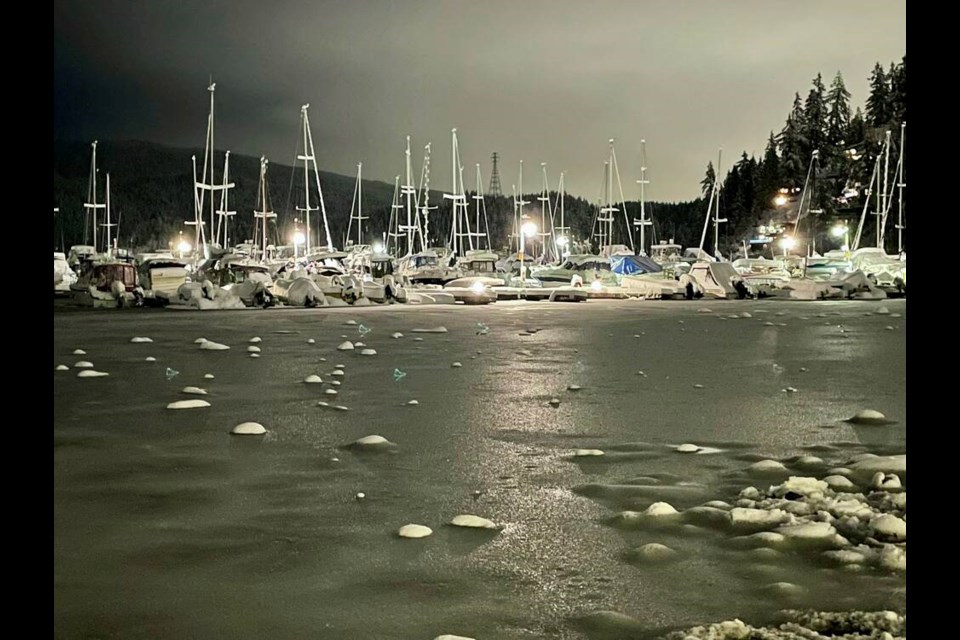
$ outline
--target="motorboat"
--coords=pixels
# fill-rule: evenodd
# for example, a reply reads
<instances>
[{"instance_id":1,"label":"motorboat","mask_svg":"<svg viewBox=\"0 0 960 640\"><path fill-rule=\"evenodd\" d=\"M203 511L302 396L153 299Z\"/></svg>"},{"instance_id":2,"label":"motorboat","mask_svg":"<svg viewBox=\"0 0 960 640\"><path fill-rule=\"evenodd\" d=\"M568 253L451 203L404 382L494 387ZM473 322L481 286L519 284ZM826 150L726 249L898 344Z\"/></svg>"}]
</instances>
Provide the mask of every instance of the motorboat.
<instances>
[{"instance_id":1,"label":"motorboat","mask_svg":"<svg viewBox=\"0 0 960 640\"><path fill-rule=\"evenodd\" d=\"M144 297L135 266L131 262L121 261L105 256L84 261L76 282L70 285L71 296L75 302L83 306L91 306L95 308L138 306L142 305Z\"/></svg>"},{"instance_id":2,"label":"motorboat","mask_svg":"<svg viewBox=\"0 0 960 640\"><path fill-rule=\"evenodd\" d=\"M63 252L54 252L54 295L69 295L71 290L71 285L77 282L78 276L69 265L66 256Z\"/></svg>"}]
</instances>

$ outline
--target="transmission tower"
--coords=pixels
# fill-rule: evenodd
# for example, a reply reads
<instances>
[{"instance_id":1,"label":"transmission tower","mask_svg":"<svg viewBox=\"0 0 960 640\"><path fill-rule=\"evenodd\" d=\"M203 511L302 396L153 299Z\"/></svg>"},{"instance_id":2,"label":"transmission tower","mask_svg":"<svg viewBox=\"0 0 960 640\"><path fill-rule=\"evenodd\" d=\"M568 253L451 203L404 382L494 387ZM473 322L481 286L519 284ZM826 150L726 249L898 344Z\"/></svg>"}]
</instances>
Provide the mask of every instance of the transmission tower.
<instances>
[{"instance_id":1,"label":"transmission tower","mask_svg":"<svg viewBox=\"0 0 960 640\"><path fill-rule=\"evenodd\" d=\"M503 196L502 192L499 171L498 167L499 155L496 151L492 155L492 170L489 191L488 189L489 195L496 196Z\"/></svg>"}]
</instances>

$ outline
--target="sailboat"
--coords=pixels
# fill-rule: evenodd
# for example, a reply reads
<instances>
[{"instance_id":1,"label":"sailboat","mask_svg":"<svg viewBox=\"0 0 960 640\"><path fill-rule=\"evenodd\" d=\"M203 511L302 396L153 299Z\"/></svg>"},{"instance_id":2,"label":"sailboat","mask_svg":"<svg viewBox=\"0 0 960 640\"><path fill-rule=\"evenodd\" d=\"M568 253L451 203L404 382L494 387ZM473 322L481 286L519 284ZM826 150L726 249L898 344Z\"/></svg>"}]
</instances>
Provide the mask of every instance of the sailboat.
<instances>
[{"instance_id":1,"label":"sailboat","mask_svg":"<svg viewBox=\"0 0 960 640\"><path fill-rule=\"evenodd\" d=\"M594 224L596 231L595 235L600 247L600 255L607 256L626 253L634 253L632 232L627 231L627 239L629 246L614 243L615 238L614 234L615 228L616 214L622 212L627 230L631 228L630 222L627 216L626 206L614 144L612 137L609 141L609 158L604 165L603 202L599 208ZM619 199L615 201L613 187L615 177L619 194Z\"/></svg>"}]
</instances>

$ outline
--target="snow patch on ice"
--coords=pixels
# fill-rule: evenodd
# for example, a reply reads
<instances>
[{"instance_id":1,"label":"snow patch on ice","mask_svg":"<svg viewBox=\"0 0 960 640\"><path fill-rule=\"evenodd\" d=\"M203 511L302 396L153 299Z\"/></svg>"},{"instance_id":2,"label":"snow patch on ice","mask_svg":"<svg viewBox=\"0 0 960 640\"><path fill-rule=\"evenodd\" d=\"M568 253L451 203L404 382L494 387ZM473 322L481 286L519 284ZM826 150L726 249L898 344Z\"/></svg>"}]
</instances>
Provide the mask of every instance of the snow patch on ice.
<instances>
[{"instance_id":1,"label":"snow patch on ice","mask_svg":"<svg viewBox=\"0 0 960 640\"><path fill-rule=\"evenodd\" d=\"M416 328L411 331L414 333L446 333L449 331L443 326L436 326L438 327L426 328Z\"/></svg>"},{"instance_id":2,"label":"snow patch on ice","mask_svg":"<svg viewBox=\"0 0 960 640\"><path fill-rule=\"evenodd\" d=\"M211 406L210 403L204 400L196 399L184 400L173 402L167 405L166 409L176 409L174 410L185 409L202 408Z\"/></svg>"},{"instance_id":3,"label":"snow patch on ice","mask_svg":"<svg viewBox=\"0 0 960 640\"><path fill-rule=\"evenodd\" d=\"M235 426L231 431L231 434L238 435L262 435L266 433L266 429L262 424L255 422L245 422Z\"/></svg>"},{"instance_id":4,"label":"snow patch on ice","mask_svg":"<svg viewBox=\"0 0 960 640\"><path fill-rule=\"evenodd\" d=\"M431 535L434 532L428 527L423 525L413 524L409 524L402 526L398 531L399 537L416 539L417 538L423 538Z\"/></svg>"},{"instance_id":5,"label":"snow patch on ice","mask_svg":"<svg viewBox=\"0 0 960 640\"><path fill-rule=\"evenodd\" d=\"M262 338L258 337L251 337L248 342L252 344L257 344L262 342Z\"/></svg>"},{"instance_id":6,"label":"snow patch on ice","mask_svg":"<svg viewBox=\"0 0 960 640\"><path fill-rule=\"evenodd\" d=\"M589 457L604 456L605 452L601 450L597 449L577 449L574 453L574 457Z\"/></svg>"},{"instance_id":7,"label":"snow patch on ice","mask_svg":"<svg viewBox=\"0 0 960 640\"><path fill-rule=\"evenodd\" d=\"M207 340L206 340L199 345L202 350L227 350L231 348L226 345Z\"/></svg>"},{"instance_id":8,"label":"snow patch on ice","mask_svg":"<svg viewBox=\"0 0 960 640\"><path fill-rule=\"evenodd\" d=\"M70 368L65 365L61 364L56 367L56 370L59 371L70 370L68 369Z\"/></svg>"},{"instance_id":9,"label":"snow patch on ice","mask_svg":"<svg viewBox=\"0 0 960 640\"><path fill-rule=\"evenodd\" d=\"M253 345L251 345L247 347L247 352L252 353L260 353L261 351L260 347Z\"/></svg>"},{"instance_id":10,"label":"snow patch on ice","mask_svg":"<svg viewBox=\"0 0 960 640\"><path fill-rule=\"evenodd\" d=\"M74 364L75 369L76 368L91 368L94 366L92 362L86 361L79 361Z\"/></svg>"},{"instance_id":11,"label":"snow patch on ice","mask_svg":"<svg viewBox=\"0 0 960 640\"><path fill-rule=\"evenodd\" d=\"M350 350L354 350L354 344L349 341L345 341L338 345L337 350L344 351Z\"/></svg>"},{"instance_id":12,"label":"snow patch on ice","mask_svg":"<svg viewBox=\"0 0 960 640\"><path fill-rule=\"evenodd\" d=\"M686 443L678 446L674 449L676 452L685 453L695 453L699 451L700 447L694 444Z\"/></svg>"},{"instance_id":13,"label":"snow patch on ice","mask_svg":"<svg viewBox=\"0 0 960 640\"><path fill-rule=\"evenodd\" d=\"M84 369L78 373L77 377L82 378L103 377L110 375L106 372L102 372L91 369Z\"/></svg>"},{"instance_id":14,"label":"snow patch on ice","mask_svg":"<svg viewBox=\"0 0 960 640\"><path fill-rule=\"evenodd\" d=\"M182 389L182 393L196 395L207 395L207 391L201 388L193 386L188 386Z\"/></svg>"},{"instance_id":15,"label":"snow patch on ice","mask_svg":"<svg viewBox=\"0 0 960 640\"><path fill-rule=\"evenodd\" d=\"M854 416L848 419L847 422L864 425L883 425L892 423L890 422L883 413L875 410L866 409L860 411Z\"/></svg>"},{"instance_id":16,"label":"snow patch on ice","mask_svg":"<svg viewBox=\"0 0 960 640\"><path fill-rule=\"evenodd\" d=\"M149 356L145 358L146 363L147 362L155 362L156 360L156 358L152 356Z\"/></svg>"},{"instance_id":17,"label":"snow patch on ice","mask_svg":"<svg viewBox=\"0 0 960 640\"><path fill-rule=\"evenodd\" d=\"M131 338L130 342L133 343L152 343L153 341L151 338L147 337L137 336L139 337L135 337Z\"/></svg>"},{"instance_id":18,"label":"snow patch on ice","mask_svg":"<svg viewBox=\"0 0 960 640\"><path fill-rule=\"evenodd\" d=\"M216 377L212 374L208 373L204 375L204 379L213 379Z\"/></svg>"},{"instance_id":19,"label":"snow patch on ice","mask_svg":"<svg viewBox=\"0 0 960 640\"><path fill-rule=\"evenodd\" d=\"M318 384L323 382L320 376L312 374L308 376L303 380L304 383L313 384Z\"/></svg>"},{"instance_id":20,"label":"snow patch on ice","mask_svg":"<svg viewBox=\"0 0 960 640\"><path fill-rule=\"evenodd\" d=\"M371 348L366 348L366 349L361 350L360 355L366 356L370 356L375 355L377 354L376 350Z\"/></svg>"},{"instance_id":21,"label":"snow patch on ice","mask_svg":"<svg viewBox=\"0 0 960 640\"><path fill-rule=\"evenodd\" d=\"M474 515L468 514L462 514L456 516L451 520L450 525L459 527L472 528L495 529L499 529L498 525L488 519Z\"/></svg>"}]
</instances>

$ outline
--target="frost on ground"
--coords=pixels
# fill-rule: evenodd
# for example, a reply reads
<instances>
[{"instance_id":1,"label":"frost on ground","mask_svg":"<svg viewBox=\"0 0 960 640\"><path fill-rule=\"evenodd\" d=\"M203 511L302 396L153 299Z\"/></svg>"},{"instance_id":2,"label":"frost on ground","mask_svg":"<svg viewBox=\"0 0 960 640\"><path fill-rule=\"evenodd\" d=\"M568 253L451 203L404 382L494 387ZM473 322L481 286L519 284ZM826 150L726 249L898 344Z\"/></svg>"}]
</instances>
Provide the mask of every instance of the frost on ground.
<instances>
[{"instance_id":1,"label":"frost on ground","mask_svg":"<svg viewBox=\"0 0 960 640\"><path fill-rule=\"evenodd\" d=\"M906 640L906 617L891 611L867 612L821 612L788 610L783 612L786 621L776 626L753 627L737 619L695 627L685 631L677 631L667 634L663 640L852 640Z\"/></svg>"}]
</instances>

